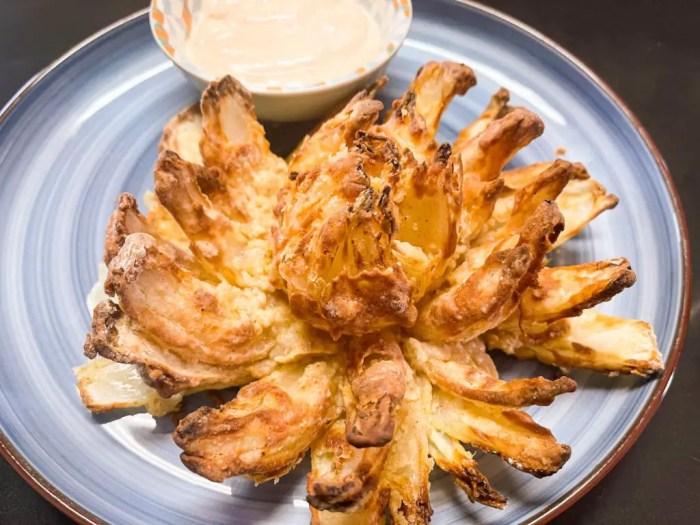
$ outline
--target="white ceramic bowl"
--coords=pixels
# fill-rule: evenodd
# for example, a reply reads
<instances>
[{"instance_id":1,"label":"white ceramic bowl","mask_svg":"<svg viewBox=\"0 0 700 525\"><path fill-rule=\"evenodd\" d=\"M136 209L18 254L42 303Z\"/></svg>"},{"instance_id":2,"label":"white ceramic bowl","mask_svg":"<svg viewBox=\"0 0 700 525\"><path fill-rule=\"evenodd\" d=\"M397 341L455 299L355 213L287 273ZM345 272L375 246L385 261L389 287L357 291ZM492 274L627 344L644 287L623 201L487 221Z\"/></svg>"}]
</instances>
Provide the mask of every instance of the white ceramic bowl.
<instances>
[{"instance_id":1,"label":"white ceramic bowl","mask_svg":"<svg viewBox=\"0 0 700 525\"><path fill-rule=\"evenodd\" d=\"M388 63L402 44L409 30L412 18L411 0L356 0L365 6L378 23L385 42L381 53L364 66L346 75L316 84L291 84L283 87L259 84L243 83L253 96L258 117L262 119L285 122L311 119L321 117L341 101L382 75ZM150 25L154 38L161 49L199 90L203 90L214 78L198 68L185 58L183 50L193 24L196 20L202 4L202 0L152 0L150 12Z\"/></svg>"}]
</instances>

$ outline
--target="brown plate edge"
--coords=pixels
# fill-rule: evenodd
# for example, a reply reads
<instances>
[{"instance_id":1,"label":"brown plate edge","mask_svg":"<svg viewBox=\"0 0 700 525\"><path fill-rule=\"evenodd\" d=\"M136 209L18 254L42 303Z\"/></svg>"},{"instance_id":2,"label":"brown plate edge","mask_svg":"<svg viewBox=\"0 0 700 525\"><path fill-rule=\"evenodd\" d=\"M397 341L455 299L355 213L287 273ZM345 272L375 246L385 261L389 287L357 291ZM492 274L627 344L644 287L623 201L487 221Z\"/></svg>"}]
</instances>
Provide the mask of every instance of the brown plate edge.
<instances>
[{"instance_id":1,"label":"brown plate edge","mask_svg":"<svg viewBox=\"0 0 700 525\"><path fill-rule=\"evenodd\" d=\"M638 132L657 163L671 197L681 231L684 281L685 290L682 301L680 318L676 328L675 338L664 373L642 413L621 441L617 449L596 466L589 477L578 486L528 522L537 524L546 523L573 505L607 475L629 450L649 422L661 403L680 357L687 330L690 315L692 276L689 236L685 217L678 193L663 157L640 121L617 94L605 82L573 55L555 42L536 30L512 17L492 8L471 0L453 0L484 12L505 22L547 44L590 78L619 106ZM101 525L105 522L66 496L50 483L23 458L0 430L0 453L15 471L52 505L72 519L81 524ZM0 112L0 124L4 121L14 108L46 75L83 48L112 30L147 14L147 7L119 20L89 37L63 55L27 82Z\"/></svg>"}]
</instances>

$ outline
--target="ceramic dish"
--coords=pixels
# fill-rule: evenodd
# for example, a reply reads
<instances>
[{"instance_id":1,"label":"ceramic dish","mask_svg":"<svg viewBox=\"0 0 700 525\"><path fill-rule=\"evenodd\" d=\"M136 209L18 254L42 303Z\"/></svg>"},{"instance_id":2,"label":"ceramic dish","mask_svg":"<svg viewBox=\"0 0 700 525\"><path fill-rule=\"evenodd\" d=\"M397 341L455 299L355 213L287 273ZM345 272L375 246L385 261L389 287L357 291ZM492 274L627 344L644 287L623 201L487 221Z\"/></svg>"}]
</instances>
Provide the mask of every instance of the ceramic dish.
<instances>
[{"instance_id":1,"label":"ceramic dish","mask_svg":"<svg viewBox=\"0 0 700 525\"><path fill-rule=\"evenodd\" d=\"M0 114L0 386L0 449L13 466L51 502L82 523L157 524L309 523L304 487L307 464L275 484L256 486L240 478L214 484L187 472L168 433L173 429L169 418L156 421L146 414L94 417L82 407L71 368L82 362L81 347L91 319L83 300L97 276L105 223L121 190L140 195L151 185L158 138L165 121L198 96L153 42L145 10L120 22L79 46L28 84ZM572 458L558 475L540 481L512 469L496 458L484 457L479 464L496 488L509 495L509 506L503 512L469 503L446 474L432 477L433 523L529 523L546 521L570 505L611 469L639 435L661 400L679 357L689 311L689 268L687 235L678 201L666 168L644 131L625 108L595 76L551 42L517 22L478 5L450 0L414 1L414 25L405 44L388 69L392 81L383 99L397 98L419 66L429 60L461 60L474 67L480 83L465 97L455 101L445 116L440 140L452 140L460 124L474 118L500 84L511 90L513 103L530 107L545 119L546 133L514 160L515 166L553 157L555 149L565 146L568 158L584 162L593 176L620 197L621 205L598 219L556 256L564 265L626 255L638 274L638 284L601 309L611 314L648 320L654 327L666 365L664 376L648 381L630 377L611 378L585 371L572 372L580 390L532 413L562 441L572 446ZM546 370L533 363L502 360L497 364L506 377L536 375Z\"/></svg>"},{"instance_id":2,"label":"ceramic dish","mask_svg":"<svg viewBox=\"0 0 700 525\"><path fill-rule=\"evenodd\" d=\"M401 46L410 28L412 16L411 0L358 0L377 22L385 41L381 53L364 66L346 75L315 84L293 84L286 86L276 86L246 83L246 87L253 95L258 118L284 122L322 117L338 103L382 75L387 65ZM187 59L183 51L186 41L202 7L202 0L152 0L149 21L153 36L160 48L198 90L202 91L214 78Z\"/></svg>"}]
</instances>

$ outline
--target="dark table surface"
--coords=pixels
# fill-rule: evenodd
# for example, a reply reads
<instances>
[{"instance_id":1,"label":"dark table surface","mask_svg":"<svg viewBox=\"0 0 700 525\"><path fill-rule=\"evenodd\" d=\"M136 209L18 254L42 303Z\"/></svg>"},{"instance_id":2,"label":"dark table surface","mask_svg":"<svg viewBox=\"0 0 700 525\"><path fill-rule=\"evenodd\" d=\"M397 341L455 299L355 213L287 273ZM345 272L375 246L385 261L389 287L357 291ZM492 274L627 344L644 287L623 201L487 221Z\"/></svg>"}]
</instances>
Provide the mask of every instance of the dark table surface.
<instances>
[{"instance_id":1,"label":"dark table surface","mask_svg":"<svg viewBox=\"0 0 700 525\"><path fill-rule=\"evenodd\" d=\"M700 0L590 0L583 2L552 0L493 0L483 2L527 23L564 46L599 74L628 104L648 130L666 159L685 208L691 239L700 239L700 228L700 32ZM700 341L700 324L696 323L697 306L694 302L685 349L671 387L657 414L629 453L605 479L552 523L673 524L700 523L700 355L695 351ZM74 45L100 28L148 4L148 0L0 0L0 106L31 76ZM31 489L4 461L0 460L0 524L66 524L73 523ZM693 244L693 259L700 262L699 241ZM697 289L698 271L693 282Z\"/></svg>"}]
</instances>

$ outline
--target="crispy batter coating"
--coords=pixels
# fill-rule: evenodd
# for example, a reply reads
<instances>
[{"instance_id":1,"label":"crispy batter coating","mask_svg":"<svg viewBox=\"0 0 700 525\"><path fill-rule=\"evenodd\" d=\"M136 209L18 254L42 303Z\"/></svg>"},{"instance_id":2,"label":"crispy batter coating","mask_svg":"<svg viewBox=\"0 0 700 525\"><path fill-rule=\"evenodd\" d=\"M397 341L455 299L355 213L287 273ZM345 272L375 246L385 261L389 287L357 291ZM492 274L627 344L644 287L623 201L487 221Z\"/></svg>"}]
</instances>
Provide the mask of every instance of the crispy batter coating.
<instances>
[{"instance_id":1,"label":"crispy batter coating","mask_svg":"<svg viewBox=\"0 0 700 525\"><path fill-rule=\"evenodd\" d=\"M564 215L566 227L560 236L555 247L559 246L576 235L591 221L601 213L616 206L619 200L614 194L608 194L603 186L591 178L585 167L579 163L571 164L570 180L555 201ZM518 191L552 168L554 163L548 162L543 162L503 172L502 177L506 187Z\"/></svg>"},{"instance_id":2,"label":"crispy batter coating","mask_svg":"<svg viewBox=\"0 0 700 525\"><path fill-rule=\"evenodd\" d=\"M276 230L276 262L295 313L316 326L330 331L335 337L344 334L358 335L390 326L410 326L415 320L414 301L440 282L456 246L461 205L460 172L453 159L449 145L436 146L434 139L441 114L454 96L465 92L474 82L473 72L465 66L448 63L430 63L423 68L412 85L382 125L366 131L375 121L380 108L370 102L368 90L360 93L335 117L327 121L298 148L291 161L290 182L280 194L277 212L279 226ZM377 296L380 285L386 293Z\"/></svg>"},{"instance_id":3,"label":"crispy batter coating","mask_svg":"<svg viewBox=\"0 0 700 525\"><path fill-rule=\"evenodd\" d=\"M394 139L402 149L409 149L420 162L431 156L437 148L434 140L442 115L453 98L458 95L464 95L468 89L476 84L476 78L471 68L464 65L450 62L428 62L418 72L416 77L404 94L401 99L394 101L392 108L383 124L377 128L378 132Z\"/></svg>"},{"instance_id":4,"label":"crispy batter coating","mask_svg":"<svg viewBox=\"0 0 700 525\"><path fill-rule=\"evenodd\" d=\"M347 513L330 511L321 511L312 506L310 507L311 515L311 525L386 525L386 510L388 495L387 491L374 490L367 498L363 505L351 513Z\"/></svg>"},{"instance_id":5,"label":"crispy batter coating","mask_svg":"<svg viewBox=\"0 0 700 525\"><path fill-rule=\"evenodd\" d=\"M348 442L355 447L380 447L390 442L394 434L396 424L395 413L404 396L405 390L405 377L406 365L401 350L392 333L385 332L352 339L349 345L348 362L346 373L352 399L347 405L347 426L346 437Z\"/></svg>"},{"instance_id":6,"label":"crispy batter coating","mask_svg":"<svg viewBox=\"0 0 700 525\"><path fill-rule=\"evenodd\" d=\"M586 310L578 317L561 319L552 323L520 324L515 317L493 330L485 334L484 339L489 349L499 349L511 355L525 359L535 358L544 363L567 369L571 367L585 368L613 374L626 373L647 376L663 370L663 362L652 327L646 322L609 316L593 310Z\"/></svg>"},{"instance_id":7,"label":"crispy batter coating","mask_svg":"<svg viewBox=\"0 0 700 525\"><path fill-rule=\"evenodd\" d=\"M425 378L418 376L407 370L407 382L406 395L399 411L400 424L397 428L380 482L379 492L387 498L387 512L391 523L406 525L419 525L429 523L433 511L430 504L429 491L430 486L429 475L433 467L428 439L431 414L431 385Z\"/></svg>"},{"instance_id":8,"label":"crispy batter coating","mask_svg":"<svg viewBox=\"0 0 700 525\"><path fill-rule=\"evenodd\" d=\"M536 424L528 414L521 411L478 402L469 401L440 389L433 389L432 421L435 428L463 442L488 452L495 453L514 467L537 477L549 476L557 472L571 456L569 446L559 444L549 430Z\"/></svg>"},{"instance_id":9,"label":"crispy batter coating","mask_svg":"<svg viewBox=\"0 0 700 525\"><path fill-rule=\"evenodd\" d=\"M576 389L572 379L523 378L501 381L485 347L565 368L576 366L612 373L652 374L664 366L649 324L611 317L589 310L633 284L636 278L625 258L553 269L544 267L547 254L618 202L579 165L561 159L503 171L505 165L544 130L541 119L527 109L509 106L509 92L499 89L481 115L461 132L452 146L435 142L441 118L451 100L476 84L472 69L458 63L432 62L423 67L381 124L376 123L383 104L373 98L386 79L367 87L305 138L287 163L272 153L247 90L229 75L209 85L199 105L185 109L165 126L155 173L155 194L146 194L148 213L142 216L133 196L123 193L107 227L104 260L109 265L104 288L112 298L101 297L83 350L92 361L76 370L82 402L93 411L142 406L158 416L176 408L183 396L198 390L245 385L234 400L217 408L201 408L182 420L174 435L186 467L213 481L241 474L261 483L289 473L311 447L312 470L306 483L313 524L424 524L430 521L429 474L435 461L473 501L502 509L507 499L493 489L461 442L497 454L515 467L539 477L557 473L571 452L519 407L551 404L556 396Z\"/></svg>"},{"instance_id":10,"label":"crispy batter coating","mask_svg":"<svg viewBox=\"0 0 700 525\"><path fill-rule=\"evenodd\" d=\"M564 267L543 268L538 274L537 283L523 294L520 307L522 318L528 321L545 322L579 315L585 310L610 299L636 282L636 276L626 258L617 258L610 260Z\"/></svg>"},{"instance_id":11,"label":"crispy batter coating","mask_svg":"<svg viewBox=\"0 0 700 525\"><path fill-rule=\"evenodd\" d=\"M229 282L237 284L235 261L245 247L247 240L238 224L232 221L224 214L212 206L211 202L201 190L197 180L203 176L204 167L186 162L173 152L165 151L159 156L154 175L155 181L155 190L158 198L173 216L191 241L191 250L202 260L209 264L212 272L217 272L225 276Z\"/></svg>"},{"instance_id":12,"label":"crispy batter coating","mask_svg":"<svg viewBox=\"0 0 700 525\"><path fill-rule=\"evenodd\" d=\"M192 348L198 348L198 359L209 364L243 364L255 361L265 356L269 350L265 345L249 345L254 341L262 339L264 326L252 316L255 307L264 308L266 300L264 294L250 290L237 290L223 283L217 286L199 280L160 251L154 239L147 234L137 233L128 237L119 253L110 263L105 289L109 295L117 295L122 309L153 337L173 349L186 359Z\"/></svg>"},{"instance_id":13,"label":"crispy batter coating","mask_svg":"<svg viewBox=\"0 0 700 525\"><path fill-rule=\"evenodd\" d=\"M454 162L449 145L445 144L438 148L432 158L425 162L417 163L411 154L405 153L402 158L401 180L396 184L396 198L398 213L396 217L397 226L392 245L392 252L403 268L414 287L414 298L419 299L428 291L438 285L456 248L462 203L461 186L461 172Z\"/></svg>"},{"instance_id":14,"label":"crispy batter coating","mask_svg":"<svg viewBox=\"0 0 700 525\"><path fill-rule=\"evenodd\" d=\"M404 342L403 347L407 359L413 368L426 374L431 383L451 393L468 400L516 408L534 405L550 405L558 394L576 391L576 382L566 377L562 377L553 381L541 377L503 381L484 371L480 363L476 360L484 351L484 343L477 339L464 343L450 343L438 345L419 341L418 339L410 338Z\"/></svg>"},{"instance_id":15,"label":"crispy batter coating","mask_svg":"<svg viewBox=\"0 0 700 525\"><path fill-rule=\"evenodd\" d=\"M533 283L542 266L545 257L563 228L563 219L555 204L550 201L545 201L539 205L521 229L515 246L492 254L462 283L447 289L421 305L418 320L411 333L425 340L438 341L471 340L507 319L518 304L522 293ZM469 261L462 266L476 265L475 261ZM511 236L501 246L517 237Z\"/></svg>"},{"instance_id":16,"label":"crispy batter coating","mask_svg":"<svg viewBox=\"0 0 700 525\"><path fill-rule=\"evenodd\" d=\"M355 150L338 156L331 162L300 174L291 181L286 191L281 193L276 211L279 221L279 228L276 233L276 254L277 270L286 283L286 290L294 313L319 328L326 329L335 337L345 334L360 335L393 325L410 325L415 319L416 311L412 301L413 288L392 255L390 242L394 227L395 206L390 197L391 187L388 183L398 168L396 146L384 138L366 135L358 139Z\"/></svg>"},{"instance_id":17,"label":"crispy batter coating","mask_svg":"<svg viewBox=\"0 0 700 525\"><path fill-rule=\"evenodd\" d=\"M225 213L202 190L210 188L202 180L210 170L185 161L172 152L166 151L159 156L154 175L156 195L172 215L189 238L191 250L208 272L218 274L230 283L243 287L252 287L271 291L272 256L270 242L270 223L262 220L240 222L234 218L235 212ZM266 211L271 220L272 204L270 199L263 199L256 204Z\"/></svg>"},{"instance_id":18,"label":"crispy batter coating","mask_svg":"<svg viewBox=\"0 0 700 525\"><path fill-rule=\"evenodd\" d=\"M326 120L313 132L306 136L290 157L289 164L289 170L291 174L307 171L322 163L326 162L340 151L344 149L351 149L359 131L367 131L376 121L383 107L382 103L372 98L378 89L382 87L386 81L385 77L377 83L359 92L336 114Z\"/></svg>"},{"instance_id":19,"label":"crispy batter coating","mask_svg":"<svg viewBox=\"0 0 700 525\"><path fill-rule=\"evenodd\" d=\"M510 93L504 88L500 88L490 99L489 104L478 118L460 132L454 143L454 147L456 151L463 151L467 146L471 140L483 133L490 123L495 120L503 118L507 113L513 109L508 104L510 97Z\"/></svg>"},{"instance_id":20,"label":"crispy batter coating","mask_svg":"<svg viewBox=\"0 0 700 525\"><path fill-rule=\"evenodd\" d=\"M530 267L533 257L527 246L522 245L515 248L502 251L489 256L483 266L479 268L462 284L435 297L421 308L419 319L411 331L415 336L429 341L452 340L470 340L489 329L496 326L509 315L511 306L520 283Z\"/></svg>"},{"instance_id":21,"label":"crispy batter coating","mask_svg":"<svg viewBox=\"0 0 700 525\"><path fill-rule=\"evenodd\" d=\"M527 272L520 284L519 294L536 281L537 276L544 265L546 255L551 251L564 227L564 219L557 205L551 201L544 201L534 210L531 216L521 229L519 235L518 246L527 246L533 257Z\"/></svg>"},{"instance_id":22,"label":"crispy batter coating","mask_svg":"<svg viewBox=\"0 0 700 525\"><path fill-rule=\"evenodd\" d=\"M543 133L544 125L540 118L532 112L523 108L513 108L502 117L490 121L483 131L471 139L459 149L455 145L455 151L461 158L465 177L471 177L485 181L490 181L496 179L505 165L510 161L517 152Z\"/></svg>"},{"instance_id":23,"label":"crispy batter coating","mask_svg":"<svg viewBox=\"0 0 700 525\"><path fill-rule=\"evenodd\" d=\"M478 466L471 453L465 450L459 441L433 428L430 434L430 455L441 469L453 475L456 483L467 495L472 502L477 502L492 507L502 509L507 505L507 499L501 494L492 488L487 478L478 470Z\"/></svg>"},{"instance_id":24,"label":"crispy batter coating","mask_svg":"<svg viewBox=\"0 0 700 525\"><path fill-rule=\"evenodd\" d=\"M235 367L252 364L270 358L281 363L296 356L311 353L326 353L334 351L334 346L291 315L287 305L280 299L255 289L238 289L223 282L216 285L202 281L161 252L152 237L142 233L129 235L118 255L111 261L105 287L108 293L119 298L121 308L128 316L124 326L136 325L136 331L146 334L159 347L167 348L166 354L178 356L179 360L192 365L208 365L212 367L221 367L223 372L230 375ZM242 366L243 377L250 377Z\"/></svg>"},{"instance_id":25,"label":"crispy batter coating","mask_svg":"<svg viewBox=\"0 0 700 525\"><path fill-rule=\"evenodd\" d=\"M333 421L334 398L336 366L330 362L319 361L308 364L292 364L242 388L235 399L217 409L203 407L185 417L179 424L174 434L175 443L182 449L181 459L189 469L212 481L221 481L232 476L243 475L258 483L279 478L294 468L301 460L309 447Z\"/></svg>"},{"instance_id":26,"label":"crispy batter coating","mask_svg":"<svg viewBox=\"0 0 700 525\"><path fill-rule=\"evenodd\" d=\"M275 368L275 360L262 359L245 366L229 366L215 365L196 360L196 354L183 357L169 347L149 338L117 305L110 301L105 301L97 305L93 314L92 331L87 335L84 347L85 355L90 358L101 356L117 363L136 365L145 384L157 391L160 396L168 398L180 393L208 388L221 388L243 384L269 373Z\"/></svg>"},{"instance_id":27,"label":"crispy batter coating","mask_svg":"<svg viewBox=\"0 0 700 525\"><path fill-rule=\"evenodd\" d=\"M555 246L557 247L576 235L590 222L603 212L613 208L618 204L619 200L617 196L608 193L602 185L591 178L585 179L575 179L570 182L558 198L557 203L560 207L565 218L566 227Z\"/></svg>"},{"instance_id":28,"label":"crispy batter coating","mask_svg":"<svg viewBox=\"0 0 700 525\"><path fill-rule=\"evenodd\" d=\"M277 194L287 180L287 167L284 161L272 153L263 128L256 118L251 95L241 84L230 76L226 76L210 85L202 96L201 106L203 133L200 144L205 169L197 170L197 182L202 193L206 194L216 209L234 221L244 222L241 232L249 239L267 239L274 220L273 213Z\"/></svg>"},{"instance_id":29,"label":"crispy batter coating","mask_svg":"<svg viewBox=\"0 0 700 525\"><path fill-rule=\"evenodd\" d=\"M205 270L189 249L183 249L163 236L153 224L153 220L143 216L139 211L135 196L128 193L122 193L119 197L117 207L109 219L105 237L104 260L105 264L109 264L118 253L128 236L133 233L147 233L157 242L159 250L201 279L217 282L218 278Z\"/></svg>"},{"instance_id":30,"label":"crispy batter coating","mask_svg":"<svg viewBox=\"0 0 700 525\"><path fill-rule=\"evenodd\" d=\"M523 166L503 171L500 176L507 188L514 191L519 190L531 184L556 164L560 164L565 161L561 159L556 159L555 161L541 162ZM585 167L580 163L571 163L570 180L585 180L591 178Z\"/></svg>"},{"instance_id":31,"label":"crispy batter coating","mask_svg":"<svg viewBox=\"0 0 700 525\"><path fill-rule=\"evenodd\" d=\"M211 83L202 95L201 106L203 135L200 140L201 154L205 165L220 168L233 179L237 177L252 179L252 168L262 164L269 152L269 148L262 125L257 121L251 95L240 82L228 75Z\"/></svg>"},{"instance_id":32,"label":"crispy batter coating","mask_svg":"<svg viewBox=\"0 0 700 525\"><path fill-rule=\"evenodd\" d=\"M498 199L504 187L503 180L499 178L492 181L482 181L472 177L465 177L462 182L463 192L463 205L459 239L465 248L478 236L493 214Z\"/></svg>"},{"instance_id":33,"label":"crispy batter coating","mask_svg":"<svg viewBox=\"0 0 700 525\"><path fill-rule=\"evenodd\" d=\"M374 494L389 451L390 446L357 448L350 444L345 436L346 422L342 416L335 422L321 439L312 446L311 451L312 469L307 478L307 500L313 508L324 511L353 513L364 508Z\"/></svg>"},{"instance_id":34,"label":"crispy batter coating","mask_svg":"<svg viewBox=\"0 0 700 525\"><path fill-rule=\"evenodd\" d=\"M569 180L572 172L572 165L564 161L557 161L532 182L509 195L502 193L494 208L492 216L479 234L470 244L470 250L463 265L455 271L453 277L463 274L478 266L481 261L490 254L502 249L512 243L515 236L521 233L526 236L530 232L538 232L544 228L550 228L553 236L558 236L563 230L566 224L563 215L554 201ZM548 242L547 252L556 246L555 239ZM533 252L539 262L539 249Z\"/></svg>"},{"instance_id":35,"label":"crispy batter coating","mask_svg":"<svg viewBox=\"0 0 700 525\"><path fill-rule=\"evenodd\" d=\"M202 156L200 152L199 145L202 138L202 116L198 102L179 113L168 122L164 128L163 134L158 145L158 152L168 151L167 150L176 152L179 156L188 161L198 164L203 164Z\"/></svg>"},{"instance_id":36,"label":"crispy batter coating","mask_svg":"<svg viewBox=\"0 0 700 525\"><path fill-rule=\"evenodd\" d=\"M513 194L512 199L508 199L504 206L497 212L503 215L507 214L507 218L499 229L499 234L505 236L520 231L530 217L535 213L538 206L544 201L555 201L571 179L574 168L572 164L559 158L530 183L516 190Z\"/></svg>"}]
</instances>

